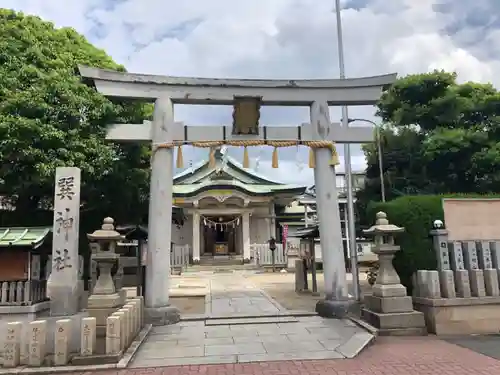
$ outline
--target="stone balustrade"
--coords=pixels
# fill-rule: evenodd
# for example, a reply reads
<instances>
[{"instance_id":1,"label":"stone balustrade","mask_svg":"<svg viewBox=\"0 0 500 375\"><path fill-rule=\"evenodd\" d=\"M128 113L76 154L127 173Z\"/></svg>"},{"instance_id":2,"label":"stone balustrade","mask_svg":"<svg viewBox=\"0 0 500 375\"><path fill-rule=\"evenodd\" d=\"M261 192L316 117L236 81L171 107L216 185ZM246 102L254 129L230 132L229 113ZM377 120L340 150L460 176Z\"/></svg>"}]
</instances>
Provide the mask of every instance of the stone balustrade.
<instances>
[{"instance_id":1,"label":"stone balustrade","mask_svg":"<svg viewBox=\"0 0 500 375\"><path fill-rule=\"evenodd\" d=\"M38 280L31 280L27 281L0 281L0 306L29 305L47 300L46 293L46 281L44 280L36 281Z\"/></svg>"},{"instance_id":2,"label":"stone balustrade","mask_svg":"<svg viewBox=\"0 0 500 375\"><path fill-rule=\"evenodd\" d=\"M437 260L438 270L419 270L413 276L413 302L415 309L424 313L429 332L439 334L455 334L498 333L500 329L500 241L448 241L448 230L439 228L431 231Z\"/></svg>"},{"instance_id":3,"label":"stone balustrade","mask_svg":"<svg viewBox=\"0 0 500 375\"><path fill-rule=\"evenodd\" d=\"M95 317L86 317L81 320L80 341L79 353L71 353L70 346L70 339L73 333L70 319L60 319L55 322L55 332L50 332L48 320L38 320L30 322L15 322L7 323L4 340L3 361L3 368L13 368L25 363L30 367L40 367L52 364L56 366L64 366L71 363L72 356L85 357L91 357L96 354L121 355L129 346L143 327L144 305L142 297L128 299L124 306L107 318L105 349L107 353L96 353L97 330ZM22 361L22 346L27 346L26 360ZM53 352L48 352L48 346L53 347ZM53 345L48 345L49 340L54 340Z\"/></svg>"}]
</instances>

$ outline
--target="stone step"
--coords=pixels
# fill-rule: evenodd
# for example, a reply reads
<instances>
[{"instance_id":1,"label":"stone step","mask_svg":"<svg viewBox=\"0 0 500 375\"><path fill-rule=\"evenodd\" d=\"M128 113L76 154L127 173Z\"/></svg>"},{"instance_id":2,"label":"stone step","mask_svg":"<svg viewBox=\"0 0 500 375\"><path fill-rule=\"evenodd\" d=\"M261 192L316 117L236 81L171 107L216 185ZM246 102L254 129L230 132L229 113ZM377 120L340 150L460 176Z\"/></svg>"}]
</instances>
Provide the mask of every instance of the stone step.
<instances>
[{"instance_id":1,"label":"stone step","mask_svg":"<svg viewBox=\"0 0 500 375\"><path fill-rule=\"evenodd\" d=\"M273 317L295 317L293 318L304 317L317 316L317 313L308 311L289 310L287 311L283 311L277 314L275 313L263 313L258 316L247 314L234 314L230 316L224 315L193 314L183 314L181 317L181 321L190 321L211 320L234 319L262 318Z\"/></svg>"},{"instance_id":2,"label":"stone step","mask_svg":"<svg viewBox=\"0 0 500 375\"><path fill-rule=\"evenodd\" d=\"M258 268L254 265L250 264L245 264L245 265L241 262L234 264L222 264L218 263L210 264L202 264L189 266L186 271L187 272L210 271L232 270L230 271L238 270L254 270Z\"/></svg>"},{"instance_id":3,"label":"stone step","mask_svg":"<svg viewBox=\"0 0 500 375\"><path fill-rule=\"evenodd\" d=\"M241 325L264 324L287 323L294 323L299 321L294 317L280 317L276 316L274 317L260 317L238 318L214 319L207 319L205 323L206 326L236 325Z\"/></svg>"}]
</instances>

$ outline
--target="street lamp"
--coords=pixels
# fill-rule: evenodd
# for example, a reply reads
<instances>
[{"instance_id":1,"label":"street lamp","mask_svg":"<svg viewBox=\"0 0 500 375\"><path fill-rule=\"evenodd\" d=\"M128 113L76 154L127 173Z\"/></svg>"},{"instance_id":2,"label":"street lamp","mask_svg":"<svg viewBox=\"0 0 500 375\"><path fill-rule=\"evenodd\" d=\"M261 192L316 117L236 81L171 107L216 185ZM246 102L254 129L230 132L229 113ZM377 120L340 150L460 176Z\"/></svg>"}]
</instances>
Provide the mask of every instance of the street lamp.
<instances>
[{"instance_id":1,"label":"street lamp","mask_svg":"<svg viewBox=\"0 0 500 375\"><path fill-rule=\"evenodd\" d=\"M369 123L375 127L376 131L376 141L378 158L379 174L381 193L381 197L382 203L386 201L385 191L385 187L383 171L383 162L381 146L381 137L380 126L373 121L367 119L357 118L349 118L348 123L356 122L357 121Z\"/></svg>"}]
</instances>

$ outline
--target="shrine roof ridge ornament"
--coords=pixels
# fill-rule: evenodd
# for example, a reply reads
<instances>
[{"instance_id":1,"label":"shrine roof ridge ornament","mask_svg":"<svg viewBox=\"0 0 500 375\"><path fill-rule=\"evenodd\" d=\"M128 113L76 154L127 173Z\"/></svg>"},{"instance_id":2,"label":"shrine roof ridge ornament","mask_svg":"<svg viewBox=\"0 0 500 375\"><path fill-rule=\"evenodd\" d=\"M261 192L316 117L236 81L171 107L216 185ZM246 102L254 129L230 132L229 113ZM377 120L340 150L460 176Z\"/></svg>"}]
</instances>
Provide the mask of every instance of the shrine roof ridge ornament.
<instances>
[{"instance_id":1,"label":"shrine roof ridge ornament","mask_svg":"<svg viewBox=\"0 0 500 375\"><path fill-rule=\"evenodd\" d=\"M389 74L376 76L344 79L292 79L286 80L264 79L238 79L179 77L156 75L127 73L84 66L79 66L78 71L85 83L92 85L105 96L152 100L164 95L169 95L175 103L184 104L209 104L232 105L236 97L260 97L262 105L282 105L303 106L308 105L317 100L325 100L330 105L369 105L374 104L379 100L382 90L396 80L397 74Z\"/></svg>"}]
</instances>

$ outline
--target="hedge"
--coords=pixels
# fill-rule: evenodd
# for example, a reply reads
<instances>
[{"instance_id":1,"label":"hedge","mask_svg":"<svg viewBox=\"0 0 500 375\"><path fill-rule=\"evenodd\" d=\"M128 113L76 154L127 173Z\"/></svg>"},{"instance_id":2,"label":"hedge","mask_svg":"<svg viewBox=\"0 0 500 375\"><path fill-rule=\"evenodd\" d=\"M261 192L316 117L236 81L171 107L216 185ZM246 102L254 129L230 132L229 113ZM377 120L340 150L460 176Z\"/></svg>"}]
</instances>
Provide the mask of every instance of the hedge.
<instances>
[{"instance_id":1,"label":"hedge","mask_svg":"<svg viewBox=\"0 0 500 375\"><path fill-rule=\"evenodd\" d=\"M444 214L442 206L442 198L500 198L500 195L493 195L449 194L447 195L432 195L404 196L388 202L372 202L368 205L366 214L368 218L372 218L372 225L375 220L376 213L380 211L387 213L390 223L405 228L405 232L396 236L396 243L401 246L401 250L396 255L394 261L394 265L401 279L402 284L407 287L409 294L412 290L411 278L412 274L418 270L435 270L437 266L437 260L432 245L432 239L429 232L433 229L433 222L438 219L444 221Z\"/></svg>"}]
</instances>

